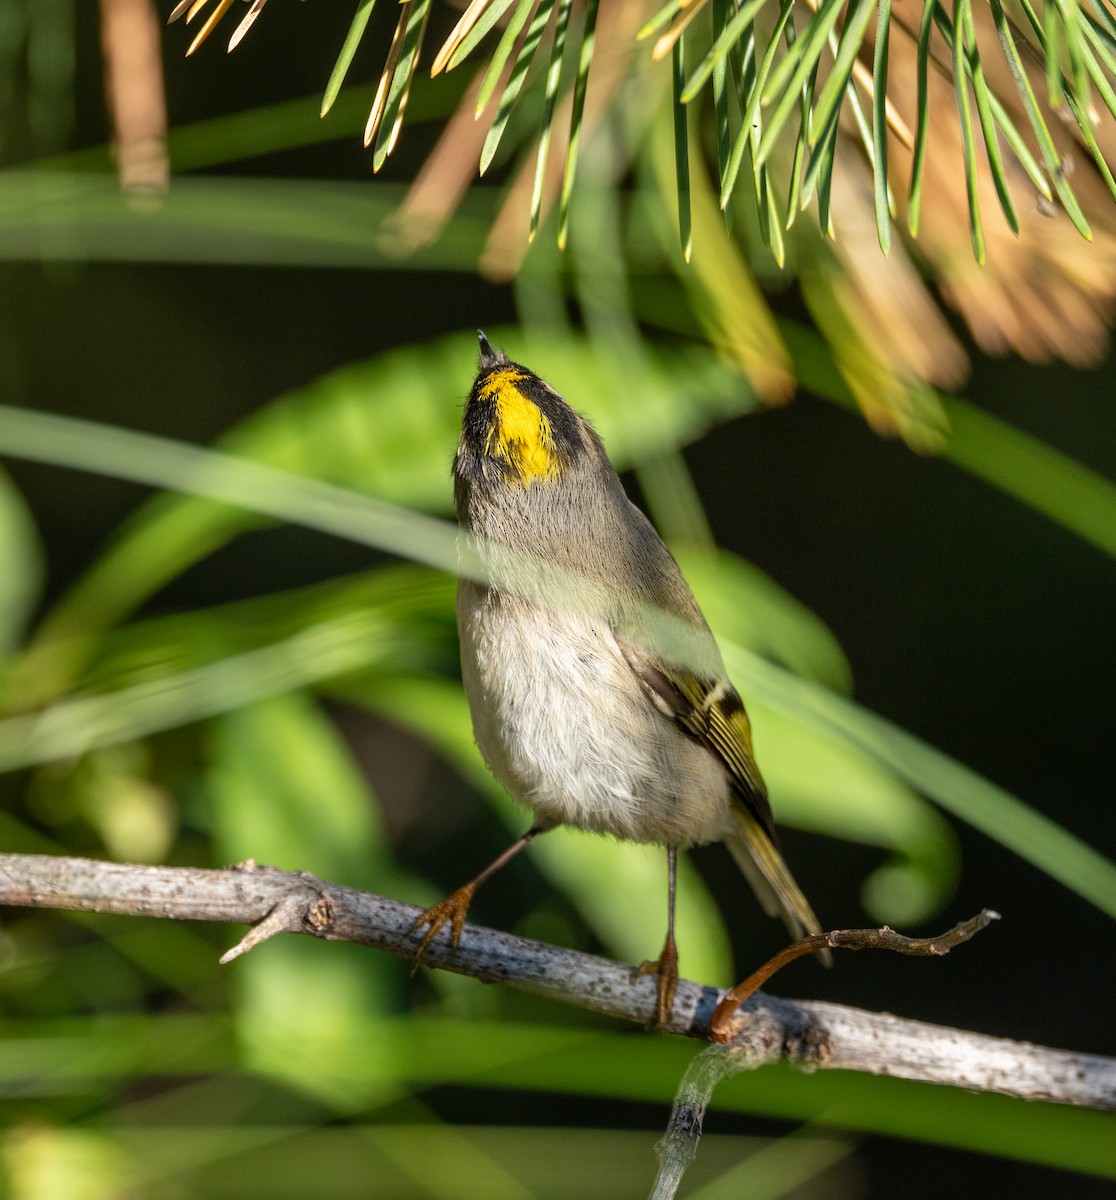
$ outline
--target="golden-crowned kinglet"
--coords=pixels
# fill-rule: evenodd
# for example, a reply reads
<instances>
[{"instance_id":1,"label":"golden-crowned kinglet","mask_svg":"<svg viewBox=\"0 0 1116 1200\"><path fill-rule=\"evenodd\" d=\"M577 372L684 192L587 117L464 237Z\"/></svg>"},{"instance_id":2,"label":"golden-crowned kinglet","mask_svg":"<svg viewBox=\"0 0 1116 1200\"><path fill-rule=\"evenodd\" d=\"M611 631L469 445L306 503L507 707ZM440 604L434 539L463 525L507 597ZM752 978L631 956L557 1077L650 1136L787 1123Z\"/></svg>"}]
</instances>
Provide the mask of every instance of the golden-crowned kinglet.
<instances>
[{"instance_id":1,"label":"golden-crowned kinglet","mask_svg":"<svg viewBox=\"0 0 1116 1200\"><path fill-rule=\"evenodd\" d=\"M426 928L413 959L417 965L440 928L450 922L455 948L475 889L539 834L560 824L667 847L669 875L668 929L662 955L639 969L658 976L657 1017L660 1028L669 1022L679 969L673 929L676 848L723 839L769 914L781 916L794 937L821 932L817 919L779 853L764 782L754 760L749 721L694 597L671 554L644 515L629 500L596 432L554 389L528 369L493 351L482 332L478 374L467 401L454 466L456 508L460 526L472 536L484 581L462 578L457 601L463 679L478 745L490 768L512 796L535 814L534 826L474 879L420 916L414 929Z\"/></svg>"}]
</instances>

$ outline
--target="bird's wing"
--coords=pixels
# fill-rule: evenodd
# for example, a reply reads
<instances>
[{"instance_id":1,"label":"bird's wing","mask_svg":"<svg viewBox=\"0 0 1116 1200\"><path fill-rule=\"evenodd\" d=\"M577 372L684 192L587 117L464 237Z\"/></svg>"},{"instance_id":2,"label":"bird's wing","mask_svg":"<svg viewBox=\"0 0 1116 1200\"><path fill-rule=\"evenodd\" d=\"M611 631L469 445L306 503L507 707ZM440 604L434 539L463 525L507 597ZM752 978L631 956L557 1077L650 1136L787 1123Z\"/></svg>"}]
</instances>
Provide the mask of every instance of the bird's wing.
<instances>
[{"instance_id":1,"label":"bird's wing","mask_svg":"<svg viewBox=\"0 0 1116 1200\"><path fill-rule=\"evenodd\" d=\"M780 916L795 939L821 932L820 923L790 872L780 852L765 784L754 759L750 724L741 699L727 679L709 680L672 665L616 634L618 646L656 708L721 760L731 780L733 801L730 812L733 828L723 839L769 915ZM818 956L828 965L831 955L823 949Z\"/></svg>"},{"instance_id":2,"label":"bird's wing","mask_svg":"<svg viewBox=\"0 0 1116 1200\"><path fill-rule=\"evenodd\" d=\"M754 821L758 823L775 846L777 839L765 785L754 758L750 723L739 695L727 679L710 680L678 667L638 646L619 633L616 640L627 662L644 687L652 703L691 737L718 757L726 768L735 792Z\"/></svg>"}]
</instances>

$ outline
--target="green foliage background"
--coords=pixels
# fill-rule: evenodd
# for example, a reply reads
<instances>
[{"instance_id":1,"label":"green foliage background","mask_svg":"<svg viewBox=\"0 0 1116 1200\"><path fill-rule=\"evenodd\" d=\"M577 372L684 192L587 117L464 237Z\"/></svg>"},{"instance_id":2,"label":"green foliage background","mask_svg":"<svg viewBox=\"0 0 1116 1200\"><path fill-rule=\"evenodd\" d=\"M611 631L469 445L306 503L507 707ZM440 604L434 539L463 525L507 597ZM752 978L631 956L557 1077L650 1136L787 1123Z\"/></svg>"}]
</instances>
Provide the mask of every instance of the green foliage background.
<instances>
[{"instance_id":1,"label":"green foliage background","mask_svg":"<svg viewBox=\"0 0 1116 1200\"><path fill-rule=\"evenodd\" d=\"M475 361L476 324L585 410L683 562L746 699L792 865L826 923L933 929L990 904L1004 922L941 964L849 958L824 977L807 963L780 987L1006 1035L1112 1054L1111 918L1116 915L1108 757L1116 503L1111 364L1093 373L978 361L969 397L934 396L934 458L867 431L830 351L789 296L775 316L804 392L789 408L765 410L754 395L755 361L714 352L688 285L667 265L649 196L636 189L627 214L588 170L566 260L540 239L514 287L487 283L474 270L495 197L478 190L436 245L406 263L390 259L377 235L416 160L374 185L351 139L364 102L342 92L325 134L307 119L331 55L305 40L310 15L261 24L235 60L167 58L174 168L186 172L167 196L136 208L107 175L94 20L76 14L76 125L52 149L10 108L9 158L43 168L0 173L0 651L0 831L5 850L203 865L253 858L426 904L469 876L523 824L478 760L456 674L448 465ZM286 937L219 969L235 929L33 911L8 913L0 940L0 1188L19 1200L159 1196L629 1196L645 1190L670 1098L693 1048L437 973L356 948ZM724 1087L689 1183L692 1196L919 1196L969 1186L1098 1196L1116 1174L1116 1130L1110 1117L874 1079L768 1070ZM481 893L476 919L639 962L661 939L662 852L556 831ZM687 977L727 985L781 942L716 847L692 855L681 884L679 939ZM417 90L411 116L437 115ZM229 119L248 95L264 107Z\"/></svg>"}]
</instances>

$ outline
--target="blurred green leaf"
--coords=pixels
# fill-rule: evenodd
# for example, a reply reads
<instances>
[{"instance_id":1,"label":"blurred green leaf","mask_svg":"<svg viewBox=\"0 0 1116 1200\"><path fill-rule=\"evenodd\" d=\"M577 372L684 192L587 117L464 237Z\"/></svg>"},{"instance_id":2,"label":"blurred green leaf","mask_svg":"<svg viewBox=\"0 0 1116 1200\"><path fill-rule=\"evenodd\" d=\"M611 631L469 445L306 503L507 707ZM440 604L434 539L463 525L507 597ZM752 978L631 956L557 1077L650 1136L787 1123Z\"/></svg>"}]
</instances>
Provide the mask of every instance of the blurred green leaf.
<instances>
[{"instance_id":1,"label":"blurred green leaf","mask_svg":"<svg viewBox=\"0 0 1116 1200\"><path fill-rule=\"evenodd\" d=\"M755 1113L967 1149L1116 1179L1116 1115L847 1071L806 1072L784 1064L744 1072L724 1082L713 1096L715 1112ZM381 1047L390 1047L401 1078L418 1088L453 1085L644 1101L669 1106L679 1078L694 1056L694 1043L678 1038L650 1041L625 1029L618 1032L516 1021L457 1020L428 1016L369 1018L354 1033L354 1046L376 1048L369 1058L350 1052L352 1074L381 1081ZM143 1018L107 1014L94 1025L84 1020L22 1021L0 1060L0 1090L30 1082L33 1095L70 1089L80 1096L94 1083L119 1080L156 1071L166 1078L225 1072L237 1056L226 1019L162 1013Z\"/></svg>"},{"instance_id":2,"label":"blurred green leaf","mask_svg":"<svg viewBox=\"0 0 1116 1200\"><path fill-rule=\"evenodd\" d=\"M44 573L43 551L34 521L19 491L6 473L0 469L0 703L4 695L4 659L14 651L22 638L27 620L40 594Z\"/></svg>"},{"instance_id":3,"label":"blurred green leaf","mask_svg":"<svg viewBox=\"0 0 1116 1200\"><path fill-rule=\"evenodd\" d=\"M391 659L395 648L390 626L369 614L344 616L303 630L282 641L185 670L156 675L149 680L103 694L74 695L33 713L8 717L0 722L0 770L56 761L125 742L250 705L255 702Z\"/></svg>"},{"instance_id":4,"label":"blurred green leaf","mask_svg":"<svg viewBox=\"0 0 1116 1200\"><path fill-rule=\"evenodd\" d=\"M947 821L911 787L917 786L837 732L827 730L748 692L752 680L746 676L738 678L752 722L757 752L770 793L776 821L832 838L879 847L888 853L885 861L862 883L864 909L879 923L907 926L927 920L941 910L954 892L960 866L956 841ZM838 921L837 914L826 914L822 899L815 900L824 926Z\"/></svg>"},{"instance_id":5,"label":"blurred green leaf","mask_svg":"<svg viewBox=\"0 0 1116 1200\"><path fill-rule=\"evenodd\" d=\"M386 564L365 573L233 602L138 621L107 633L79 684L94 692L108 692L273 645L315 627L352 622L355 637L360 637L368 622L384 622L390 630L392 670L404 665L413 669L456 665L458 656L454 603L456 580L450 575L412 564Z\"/></svg>"},{"instance_id":6,"label":"blurred green leaf","mask_svg":"<svg viewBox=\"0 0 1116 1200\"><path fill-rule=\"evenodd\" d=\"M940 448L943 456L1052 520L1111 557L1116 557L1116 484L1031 435L960 397L937 392L948 433ZM856 408L855 400L838 375L830 352L817 335L796 323L784 322L779 327L792 351L803 387L845 408Z\"/></svg>"},{"instance_id":7,"label":"blurred green leaf","mask_svg":"<svg viewBox=\"0 0 1116 1200\"><path fill-rule=\"evenodd\" d=\"M113 1200L130 1192L135 1180L128 1157L113 1137L93 1129L59 1128L46 1123L30 1124L8 1133L3 1144L3 1156L12 1200Z\"/></svg>"},{"instance_id":8,"label":"blurred green leaf","mask_svg":"<svg viewBox=\"0 0 1116 1200\"><path fill-rule=\"evenodd\" d=\"M755 696L801 720L811 722L838 735L942 807L999 842L1111 916L1116 917L1116 864L1032 807L911 734L846 699L799 678L740 647L726 646L726 661L743 695Z\"/></svg>"},{"instance_id":9,"label":"blurred green leaf","mask_svg":"<svg viewBox=\"0 0 1116 1200\"><path fill-rule=\"evenodd\" d=\"M948 458L1066 528L1111 557L1116 557L1116 484L1022 430L960 398L942 397L951 433L944 453Z\"/></svg>"},{"instance_id":10,"label":"blurred green leaf","mask_svg":"<svg viewBox=\"0 0 1116 1200\"><path fill-rule=\"evenodd\" d=\"M950 896L958 873L957 849L948 824L893 771L838 733L772 705L762 692L751 692L749 675L733 675L752 719L760 762L771 793L776 820L829 836L879 846L889 852L889 858L864 884L865 906L876 920L910 924L931 917ZM851 694L852 672L835 638L822 622L753 566L726 553L684 552L678 559L716 635L782 665L801 677L832 691Z\"/></svg>"},{"instance_id":11,"label":"blurred green leaf","mask_svg":"<svg viewBox=\"0 0 1116 1200\"><path fill-rule=\"evenodd\" d=\"M471 382L477 353L474 335L459 335L425 347L412 347L334 372L301 391L281 398L219 440L219 448L271 467L348 486L394 503L445 511L451 502L448 469L460 421L460 401ZM583 338L543 336L515 337L509 349L594 417L618 467L692 439L718 421L754 406L753 398L736 373L709 350L691 346L657 351L633 363L611 361ZM110 548L44 620L22 671L29 701L59 689L82 657L82 640L114 624L194 562L261 521L257 511L239 511L196 496L158 496L139 508ZM222 490L244 494L245 510L269 510L297 520L299 511L322 527L312 509L325 500L334 531L361 526L370 514L310 488L295 492L296 480L268 480L248 465L239 472L235 462L209 463L196 449L123 431L8 409L0 412L0 450L179 488L201 490L205 480L220 480ZM394 549L413 548L438 534L432 527L423 535L417 517L384 511L384 519L413 525ZM447 532L437 539L439 561L449 566L456 558Z\"/></svg>"},{"instance_id":12,"label":"blurred green leaf","mask_svg":"<svg viewBox=\"0 0 1116 1200\"><path fill-rule=\"evenodd\" d=\"M399 891L399 881L369 788L334 729L310 698L292 693L230 713L215 722L209 739L211 820L219 853L231 862L251 858L288 869L301 869L331 880L389 892ZM233 966L240 989L237 1023L247 1062L257 1070L280 1077L347 1110L359 1110L380 1093L380 1083L392 1094L396 1072L391 1043L364 1046L356 1069L353 1051L369 1013L388 1012L396 1005L405 970L403 962L356 947L339 947L300 938L276 938L250 952Z\"/></svg>"},{"instance_id":13,"label":"blurred green leaf","mask_svg":"<svg viewBox=\"0 0 1116 1200\"><path fill-rule=\"evenodd\" d=\"M800 1131L772 1141L762 1148L744 1158L708 1184L688 1194L689 1200L727 1200L731 1197L746 1196L751 1200L780 1200L855 1152L855 1146L847 1140L819 1137L810 1132Z\"/></svg>"},{"instance_id":14,"label":"blurred green leaf","mask_svg":"<svg viewBox=\"0 0 1116 1200\"><path fill-rule=\"evenodd\" d=\"M214 721L208 742L210 763L208 786L212 796L211 819L220 857L231 862L251 857L284 869L300 869L349 886L389 891L396 875L373 795L336 730L314 700L297 692L239 709Z\"/></svg>"},{"instance_id":15,"label":"blurred green leaf","mask_svg":"<svg viewBox=\"0 0 1116 1200\"><path fill-rule=\"evenodd\" d=\"M139 209L122 194L113 175L28 169L0 172L0 259L20 261L82 260L225 264L396 268L399 259L385 248L383 225L396 211L405 191L397 184L260 178L176 177L173 188L159 199L158 207ZM407 264L414 269L472 270L484 242L496 199L492 192L474 188L434 247L417 253Z\"/></svg>"},{"instance_id":16,"label":"blurred green leaf","mask_svg":"<svg viewBox=\"0 0 1116 1200\"><path fill-rule=\"evenodd\" d=\"M836 638L819 618L754 565L726 551L709 552L675 548L675 555L712 629L789 668L793 672L846 695L852 691L852 670Z\"/></svg>"}]
</instances>

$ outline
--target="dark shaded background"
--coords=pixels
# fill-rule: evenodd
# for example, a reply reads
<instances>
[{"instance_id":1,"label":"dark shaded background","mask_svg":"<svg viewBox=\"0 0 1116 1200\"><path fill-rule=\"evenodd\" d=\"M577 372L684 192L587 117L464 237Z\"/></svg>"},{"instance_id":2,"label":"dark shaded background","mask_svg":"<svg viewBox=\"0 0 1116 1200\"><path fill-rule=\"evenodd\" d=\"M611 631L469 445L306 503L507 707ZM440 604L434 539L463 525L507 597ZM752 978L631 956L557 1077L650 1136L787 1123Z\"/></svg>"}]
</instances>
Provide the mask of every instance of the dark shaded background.
<instances>
[{"instance_id":1,"label":"dark shaded background","mask_svg":"<svg viewBox=\"0 0 1116 1200\"><path fill-rule=\"evenodd\" d=\"M827 622L854 665L857 699L1011 790L1107 854L1114 854L1111 775L1116 563L1041 517L941 460L921 457L871 434L857 418L803 394L787 408L738 421L694 445L687 455L719 542L755 562ZM279 394L345 362L451 331L514 320L510 291L457 274L87 264L0 266L0 385L5 401L204 442ZM1116 985L1109 918L999 846L958 824L964 864L958 893L936 928L990 905L1005 918L972 946L938 963L849 955L828 975L805 963L776 988L1008 1036L1116 1055ZM321 90L349 16L308 5L271 7L232 59L216 44L183 63L184 36L172 30L167 65L172 124ZM967 398L1115 479L1114 366L1088 372L977 359ZM299 529L278 529L248 536L189 572L152 603L152 612L210 603L330 577L368 564L368 551ZM1021 1196L1111 1196L1111 1186L1078 1176L920 1145L873 1139L861 1151L870 1196L975 1195L986 1187ZM51 596L80 574L143 489L22 463L6 464L27 495L48 546ZM787 858L827 924L861 925L858 885L877 860L874 852L787 831ZM362 178L368 162L349 130L322 148L236 166L236 172ZM778 930L766 928L719 847L698 852L698 862L729 911L741 909L737 960L779 945ZM94 6L82 7L75 146L104 141ZM493 1121L591 1122L595 1106L485 1095L480 1102ZM491 890L478 917L509 928L516 922L517 891L533 882L526 866L506 887ZM600 1105L600 1121L661 1129L664 1112ZM388 173L405 177L430 138L417 128ZM430 1098L447 1116L476 1113L477 1096L442 1092ZM464 870L458 858L437 865L437 878L458 882ZM713 1117L711 1130L739 1130L736 1118ZM570 397L591 415L593 397ZM362 737L350 714L345 732ZM780 1128L757 1120L756 1133Z\"/></svg>"}]
</instances>

